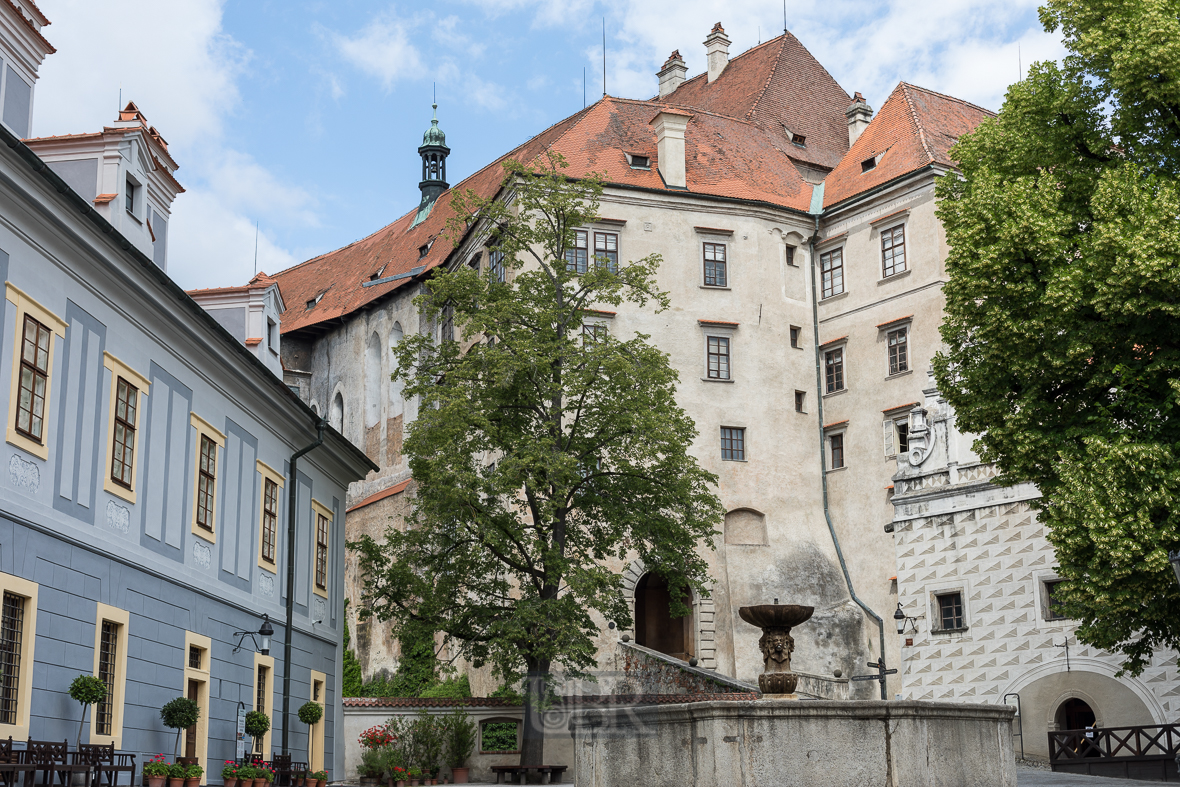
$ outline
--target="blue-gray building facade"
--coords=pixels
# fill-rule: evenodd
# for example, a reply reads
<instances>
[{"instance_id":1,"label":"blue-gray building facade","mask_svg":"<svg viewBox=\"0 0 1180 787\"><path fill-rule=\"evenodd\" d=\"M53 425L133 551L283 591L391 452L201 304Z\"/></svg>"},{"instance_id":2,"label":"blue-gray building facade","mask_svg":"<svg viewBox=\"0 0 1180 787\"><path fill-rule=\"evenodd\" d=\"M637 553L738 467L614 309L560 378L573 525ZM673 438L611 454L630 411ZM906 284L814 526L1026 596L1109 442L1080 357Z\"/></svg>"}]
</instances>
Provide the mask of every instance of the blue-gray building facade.
<instances>
[{"instance_id":1,"label":"blue-gray building facade","mask_svg":"<svg viewBox=\"0 0 1180 787\"><path fill-rule=\"evenodd\" d=\"M343 774L343 746L339 744L344 598L344 503L348 485L377 467L329 426L323 444L298 460L295 484L290 477L291 456L317 439L318 416L100 215L5 127L0 127L0 277L6 290L0 305L0 393L6 438L0 447L0 738L75 741L82 709L66 692L78 674L97 674L108 686L110 698L89 711L81 742L110 743L145 760L158 753L196 757L207 771L202 783L220 783L221 762L237 756L238 710L265 710L273 728L258 747L267 758L281 747L284 630L288 592L294 597L289 742L292 757ZM201 705L201 721L179 734L161 725L160 707L177 696L190 696ZM294 587L288 587L288 505L295 494ZM310 728L294 714L308 700L324 705L323 720ZM265 614L275 629L269 657L258 653L258 632Z\"/></svg>"}]
</instances>

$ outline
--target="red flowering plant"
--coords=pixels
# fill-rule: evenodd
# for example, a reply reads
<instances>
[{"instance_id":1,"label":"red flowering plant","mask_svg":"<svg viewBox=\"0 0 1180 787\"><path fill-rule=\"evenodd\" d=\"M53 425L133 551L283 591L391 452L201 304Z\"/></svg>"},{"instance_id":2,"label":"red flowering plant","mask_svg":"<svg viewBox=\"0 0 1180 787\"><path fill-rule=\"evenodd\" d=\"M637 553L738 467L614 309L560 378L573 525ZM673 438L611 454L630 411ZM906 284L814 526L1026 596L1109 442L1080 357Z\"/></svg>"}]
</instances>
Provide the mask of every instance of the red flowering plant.
<instances>
[{"instance_id":1,"label":"red flowering plant","mask_svg":"<svg viewBox=\"0 0 1180 787\"><path fill-rule=\"evenodd\" d=\"M166 762L164 754L159 754L144 764L142 770L144 776L158 778L168 776L170 765Z\"/></svg>"},{"instance_id":2,"label":"red flowering plant","mask_svg":"<svg viewBox=\"0 0 1180 787\"><path fill-rule=\"evenodd\" d=\"M361 733L358 740L361 746L367 749L378 749L392 744L397 738L391 733L386 725L378 725L368 729Z\"/></svg>"}]
</instances>

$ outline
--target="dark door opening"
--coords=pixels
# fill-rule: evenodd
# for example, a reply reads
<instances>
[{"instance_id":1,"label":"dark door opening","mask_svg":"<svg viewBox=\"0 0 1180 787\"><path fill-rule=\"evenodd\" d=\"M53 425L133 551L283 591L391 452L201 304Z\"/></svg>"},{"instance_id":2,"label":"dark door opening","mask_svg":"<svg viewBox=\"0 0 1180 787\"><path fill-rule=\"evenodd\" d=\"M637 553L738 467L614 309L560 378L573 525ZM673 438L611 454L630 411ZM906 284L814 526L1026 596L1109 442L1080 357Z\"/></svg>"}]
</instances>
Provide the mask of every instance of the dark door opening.
<instances>
[{"instance_id":1,"label":"dark door opening","mask_svg":"<svg viewBox=\"0 0 1180 787\"><path fill-rule=\"evenodd\" d=\"M1057 722L1059 730L1083 730L1094 725L1096 718L1095 714L1089 705L1081 699L1071 698L1061 705L1057 712Z\"/></svg>"},{"instance_id":2,"label":"dark door opening","mask_svg":"<svg viewBox=\"0 0 1180 787\"><path fill-rule=\"evenodd\" d=\"M671 599L666 581L657 574L649 573L644 575L636 585L635 596L635 611L636 643L640 645L686 661L694 656L693 619L692 614L673 618L670 611ZM687 591L682 601L691 608L692 594Z\"/></svg>"},{"instance_id":3,"label":"dark door opening","mask_svg":"<svg viewBox=\"0 0 1180 787\"><path fill-rule=\"evenodd\" d=\"M185 729L185 744L184 749L186 758L197 758L197 725L195 724ZM194 680L189 680L187 694L189 699L199 703L199 682Z\"/></svg>"}]
</instances>

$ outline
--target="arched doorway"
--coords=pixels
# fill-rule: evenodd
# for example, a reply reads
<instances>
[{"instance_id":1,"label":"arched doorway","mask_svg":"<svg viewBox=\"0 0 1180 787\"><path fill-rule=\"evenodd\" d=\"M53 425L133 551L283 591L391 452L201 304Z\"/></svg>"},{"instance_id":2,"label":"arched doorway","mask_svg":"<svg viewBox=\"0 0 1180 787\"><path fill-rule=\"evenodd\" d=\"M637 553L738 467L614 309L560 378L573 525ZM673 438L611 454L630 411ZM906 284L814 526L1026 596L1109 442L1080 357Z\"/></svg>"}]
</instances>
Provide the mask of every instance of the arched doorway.
<instances>
[{"instance_id":1,"label":"arched doorway","mask_svg":"<svg viewBox=\"0 0 1180 787\"><path fill-rule=\"evenodd\" d=\"M1061 704L1056 713L1055 721L1059 730L1083 730L1095 724L1096 716L1091 707L1084 701L1076 697L1068 700Z\"/></svg>"},{"instance_id":2,"label":"arched doorway","mask_svg":"<svg viewBox=\"0 0 1180 787\"><path fill-rule=\"evenodd\" d=\"M635 586L635 621L636 643L679 659L687 661L695 655L692 614L673 618L670 611L671 599L666 581L656 573L646 573ZM691 592L686 592L683 601L691 610L692 600Z\"/></svg>"}]
</instances>

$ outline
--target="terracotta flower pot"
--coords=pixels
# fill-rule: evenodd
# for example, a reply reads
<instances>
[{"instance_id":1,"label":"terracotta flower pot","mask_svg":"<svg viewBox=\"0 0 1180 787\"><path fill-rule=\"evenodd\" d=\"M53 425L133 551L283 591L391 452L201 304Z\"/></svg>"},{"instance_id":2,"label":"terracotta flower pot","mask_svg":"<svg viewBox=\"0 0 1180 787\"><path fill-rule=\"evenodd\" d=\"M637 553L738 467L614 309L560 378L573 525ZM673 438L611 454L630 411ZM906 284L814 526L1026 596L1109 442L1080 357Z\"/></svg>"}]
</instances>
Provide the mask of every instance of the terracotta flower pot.
<instances>
[{"instance_id":1,"label":"terracotta flower pot","mask_svg":"<svg viewBox=\"0 0 1180 787\"><path fill-rule=\"evenodd\" d=\"M168 787L185 787L185 778L178 778L168 777Z\"/></svg>"},{"instance_id":2,"label":"terracotta flower pot","mask_svg":"<svg viewBox=\"0 0 1180 787\"><path fill-rule=\"evenodd\" d=\"M191 777L185 779L185 787L200 787L201 777Z\"/></svg>"},{"instance_id":3,"label":"terracotta flower pot","mask_svg":"<svg viewBox=\"0 0 1180 787\"><path fill-rule=\"evenodd\" d=\"M239 778L234 777L232 778L223 778L223 787L236 787Z\"/></svg>"},{"instance_id":4,"label":"terracotta flower pot","mask_svg":"<svg viewBox=\"0 0 1180 787\"><path fill-rule=\"evenodd\" d=\"M268 787L269 783L267 779L263 778L255 778L253 781L253 787Z\"/></svg>"},{"instance_id":5,"label":"terracotta flower pot","mask_svg":"<svg viewBox=\"0 0 1180 787\"><path fill-rule=\"evenodd\" d=\"M465 784L469 783L469 767L453 767L452 772L453 780L454 784Z\"/></svg>"},{"instance_id":6,"label":"terracotta flower pot","mask_svg":"<svg viewBox=\"0 0 1180 787\"><path fill-rule=\"evenodd\" d=\"M163 776L147 776L148 787L164 787L167 777Z\"/></svg>"}]
</instances>

